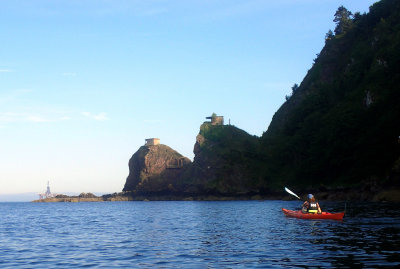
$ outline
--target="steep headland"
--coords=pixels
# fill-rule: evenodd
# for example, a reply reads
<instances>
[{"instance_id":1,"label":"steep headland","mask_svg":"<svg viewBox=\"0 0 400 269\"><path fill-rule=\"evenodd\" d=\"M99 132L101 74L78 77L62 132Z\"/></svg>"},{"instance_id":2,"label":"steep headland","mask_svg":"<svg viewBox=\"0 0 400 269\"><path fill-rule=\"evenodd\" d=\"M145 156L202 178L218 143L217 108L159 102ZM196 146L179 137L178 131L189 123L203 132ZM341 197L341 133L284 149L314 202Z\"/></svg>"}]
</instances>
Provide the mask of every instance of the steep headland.
<instances>
[{"instance_id":1,"label":"steep headland","mask_svg":"<svg viewBox=\"0 0 400 269\"><path fill-rule=\"evenodd\" d=\"M400 130L400 30L400 1L392 0L383 0L371 6L369 14L353 14L344 7L339 7L333 19L337 24L335 30L327 32L325 45L314 61L313 65L300 85L295 84L292 89L292 93L275 114L266 132L259 139L231 125L204 123L200 128L194 149L195 157L193 163L186 166L176 180L175 190L182 193L201 195L207 194L227 196L254 195L266 195L282 190L283 186L288 185L305 192L309 190L320 192L324 198L334 199L393 200L393 195L386 191L389 188L399 188L400 146L399 142Z\"/></svg>"},{"instance_id":2,"label":"steep headland","mask_svg":"<svg viewBox=\"0 0 400 269\"><path fill-rule=\"evenodd\" d=\"M326 37L326 44L314 62L313 66L299 86L292 87L293 93L275 114L268 129L261 138L264 153L268 156L267 169L271 178L278 182L305 189L331 189L356 187L363 191L375 192L387 186L399 186L400 120L400 1L392 0L383 0L370 7L370 13L361 15L357 13L353 16L342 6L335 15L337 26L334 34L330 30Z\"/></svg>"}]
</instances>

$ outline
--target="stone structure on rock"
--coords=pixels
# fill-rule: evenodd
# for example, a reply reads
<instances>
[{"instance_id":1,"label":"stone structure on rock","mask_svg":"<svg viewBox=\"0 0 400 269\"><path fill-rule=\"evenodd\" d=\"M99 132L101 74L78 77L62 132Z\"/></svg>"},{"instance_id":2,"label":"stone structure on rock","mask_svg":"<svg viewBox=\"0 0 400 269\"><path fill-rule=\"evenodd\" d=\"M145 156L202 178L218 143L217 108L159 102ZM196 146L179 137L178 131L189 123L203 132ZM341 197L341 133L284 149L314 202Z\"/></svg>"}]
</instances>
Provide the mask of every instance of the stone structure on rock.
<instances>
[{"instance_id":1,"label":"stone structure on rock","mask_svg":"<svg viewBox=\"0 0 400 269\"><path fill-rule=\"evenodd\" d=\"M158 138L148 138L150 139L145 139L145 146L150 146L159 145L160 143L160 139Z\"/></svg>"},{"instance_id":2,"label":"stone structure on rock","mask_svg":"<svg viewBox=\"0 0 400 269\"><path fill-rule=\"evenodd\" d=\"M207 122L204 123L210 123L212 125L224 125L224 117L222 116L217 116L214 112L211 116L205 118L211 121Z\"/></svg>"}]
</instances>

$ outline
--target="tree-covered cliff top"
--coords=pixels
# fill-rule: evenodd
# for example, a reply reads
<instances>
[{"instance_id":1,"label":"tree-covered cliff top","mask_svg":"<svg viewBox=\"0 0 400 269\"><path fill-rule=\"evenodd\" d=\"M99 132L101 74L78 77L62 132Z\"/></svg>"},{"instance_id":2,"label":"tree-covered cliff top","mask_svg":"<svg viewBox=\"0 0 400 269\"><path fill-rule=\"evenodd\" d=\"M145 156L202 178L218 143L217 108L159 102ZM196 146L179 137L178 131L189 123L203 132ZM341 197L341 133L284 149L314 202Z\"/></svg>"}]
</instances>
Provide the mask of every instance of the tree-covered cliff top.
<instances>
[{"instance_id":1,"label":"tree-covered cliff top","mask_svg":"<svg viewBox=\"0 0 400 269\"><path fill-rule=\"evenodd\" d=\"M305 186L336 185L352 185L367 181L385 181L390 177L395 161L399 158L400 108L400 0L383 0L371 6L369 14L353 14L341 6L333 18L338 24L334 32L329 31L326 37L326 44L315 60L313 65L300 85L293 88L293 93L276 113L267 131L262 137L265 152L270 156L271 171L279 166L279 171L272 174L274 178L287 183Z\"/></svg>"}]
</instances>

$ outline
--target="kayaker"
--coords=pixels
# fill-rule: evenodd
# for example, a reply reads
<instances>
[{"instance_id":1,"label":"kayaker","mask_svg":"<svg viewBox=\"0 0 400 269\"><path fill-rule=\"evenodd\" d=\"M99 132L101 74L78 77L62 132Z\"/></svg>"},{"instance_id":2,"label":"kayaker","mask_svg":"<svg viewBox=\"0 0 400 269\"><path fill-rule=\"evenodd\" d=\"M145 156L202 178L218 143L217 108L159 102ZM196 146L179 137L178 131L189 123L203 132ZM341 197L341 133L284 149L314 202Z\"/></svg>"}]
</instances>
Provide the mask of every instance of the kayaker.
<instances>
[{"instance_id":1,"label":"kayaker","mask_svg":"<svg viewBox=\"0 0 400 269\"><path fill-rule=\"evenodd\" d=\"M322 211L318 203L315 198L312 194L308 194L308 200L305 201L302 206L302 212L305 213L311 213L315 214L316 213L321 214Z\"/></svg>"}]
</instances>

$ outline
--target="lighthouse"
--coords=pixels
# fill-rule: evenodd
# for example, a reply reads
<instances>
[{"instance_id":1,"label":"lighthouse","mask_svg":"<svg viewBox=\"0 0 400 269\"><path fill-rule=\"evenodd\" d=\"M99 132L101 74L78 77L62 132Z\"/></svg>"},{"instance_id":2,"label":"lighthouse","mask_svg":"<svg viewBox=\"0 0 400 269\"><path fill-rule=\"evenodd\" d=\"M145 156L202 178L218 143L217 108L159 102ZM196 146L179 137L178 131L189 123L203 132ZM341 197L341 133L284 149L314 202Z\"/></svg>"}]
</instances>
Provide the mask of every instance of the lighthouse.
<instances>
[{"instance_id":1,"label":"lighthouse","mask_svg":"<svg viewBox=\"0 0 400 269\"><path fill-rule=\"evenodd\" d=\"M50 185L49 187L49 182L48 180L47 189L45 195L47 198L51 196Z\"/></svg>"},{"instance_id":2,"label":"lighthouse","mask_svg":"<svg viewBox=\"0 0 400 269\"><path fill-rule=\"evenodd\" d=\"M56 194L52 194L50 190L49 180L48 182L46 192L44 193L39 194L39 199L41 199L52 198L56 196Z\"/></svg>"}]
</instances>

